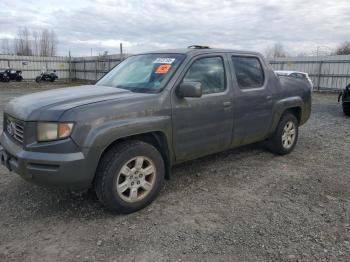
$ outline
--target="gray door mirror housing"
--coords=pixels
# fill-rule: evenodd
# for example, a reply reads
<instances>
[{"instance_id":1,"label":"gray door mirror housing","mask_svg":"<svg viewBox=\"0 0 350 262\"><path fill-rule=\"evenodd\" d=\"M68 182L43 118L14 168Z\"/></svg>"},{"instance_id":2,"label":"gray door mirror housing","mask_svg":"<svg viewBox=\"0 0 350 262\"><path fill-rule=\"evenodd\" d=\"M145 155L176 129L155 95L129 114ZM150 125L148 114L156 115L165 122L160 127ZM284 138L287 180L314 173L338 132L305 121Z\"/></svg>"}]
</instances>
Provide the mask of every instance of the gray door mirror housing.
<instances>
[{"instance_id":1,"label":"gray door mirror housing","mask_svg":"<svg viewBox=\"0 0 350 262\"><path fill-rule=\"evenodd\" d=\"M189 97L201 97L202 95L202 87L200 82L182 82L178 87L176 91L176 94L180 97L184 97L182 98Z\"/></svg>"}]
</instances>

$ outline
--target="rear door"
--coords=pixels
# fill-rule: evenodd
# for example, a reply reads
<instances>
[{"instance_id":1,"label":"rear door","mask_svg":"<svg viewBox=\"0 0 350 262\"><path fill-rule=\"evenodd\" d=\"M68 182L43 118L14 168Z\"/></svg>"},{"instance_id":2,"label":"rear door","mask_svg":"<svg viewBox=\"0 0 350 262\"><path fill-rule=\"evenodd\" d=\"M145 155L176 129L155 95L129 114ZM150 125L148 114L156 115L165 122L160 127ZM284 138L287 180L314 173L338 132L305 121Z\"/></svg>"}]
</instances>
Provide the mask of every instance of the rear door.
<instances>
[{"instance_id":1,"label":"rear door","mask_svg":"<svg viewBox=\"0 0 350 262\"><path fill-rule=\"evenodd\" d=\"M269 89L269 83L264 66L263 62L260 57L252 55L239 55L231 54L230 59L231 69L233 73L233 81L235 86L234 91L234 99L233 103L234 107L234 144L236 145L252 143L264 139L267 135L272 119L273 97Z\"/></svg>"}]
</instances>

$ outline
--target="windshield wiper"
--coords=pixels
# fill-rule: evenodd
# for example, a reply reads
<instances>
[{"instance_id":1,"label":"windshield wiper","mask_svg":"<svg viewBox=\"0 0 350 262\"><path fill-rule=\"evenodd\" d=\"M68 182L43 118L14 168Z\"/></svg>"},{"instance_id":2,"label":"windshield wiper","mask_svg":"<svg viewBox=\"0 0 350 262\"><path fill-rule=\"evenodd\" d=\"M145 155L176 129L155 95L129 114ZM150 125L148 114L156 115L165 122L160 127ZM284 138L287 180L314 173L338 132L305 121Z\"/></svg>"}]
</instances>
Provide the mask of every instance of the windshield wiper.
<instances>
[{"instance_id":1,"label":"windshield wiper","mask_svg":"<svg viewBox=\"0 0 350 262\"><path fill-rule=\"evenodd\" d=\"M121 85L116 85L118 86L114 86L117 88L129 90L130 87Z\"/></svg>"},{"instance_id":2,"label":"windshield wiper","mask_svg":"<svg viewBox=\"0 0 350 262\"><path fill-rule=\"evenodd\" d=\"M142 93L156 93L157 91L158 90L148 89L150 88L145 88L131 87L129 90L133 92Z\"/></svg>"},{"instance_id":3,"label":"windshield wiper","mask_svg":"<svg viewBox=\"0 0 350 262\"><path fill-rule=\"evenodd\" d=\"M117 85L116 88L119 88L131 91L131 92L142 93L155 93L158 91L153 89L141 87L134 87L119 85Z\"/></svg>"}]
</instances>

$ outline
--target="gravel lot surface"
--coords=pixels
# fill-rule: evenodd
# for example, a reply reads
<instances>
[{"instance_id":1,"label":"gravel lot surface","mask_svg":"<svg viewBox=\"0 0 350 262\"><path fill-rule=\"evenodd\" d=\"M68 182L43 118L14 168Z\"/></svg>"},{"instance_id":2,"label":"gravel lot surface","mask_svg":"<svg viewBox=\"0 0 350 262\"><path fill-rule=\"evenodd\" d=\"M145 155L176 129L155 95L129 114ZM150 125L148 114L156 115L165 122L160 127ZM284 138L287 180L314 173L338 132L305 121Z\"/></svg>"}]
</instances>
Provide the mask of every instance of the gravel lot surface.
<instances>
[{"instance_id":1,"label":"gravel lot surface","mask_svg":"<svg viewBox=\"0 0 350 262\"><path fill-rule=\"evenodd\" d=\"M310 121L300 129L299 143L292 154L282 157L271 154L260 145L252 145L210 156L174 167L173 178L168 181L157 200L150 207L130 215L114 215L105 210L91 194L76 194L64 191L43 188L29 184L16 175L0 167L0 261L350 261L350 174L348 166L350 154L350 118L344 117L340 106L336 101L336 94L318 94L313 94L313 112ZM0 114L8 100L19 95L61 86L65 84L38 85L34 83L0 84Z\"/></svg>"}]
</instances>

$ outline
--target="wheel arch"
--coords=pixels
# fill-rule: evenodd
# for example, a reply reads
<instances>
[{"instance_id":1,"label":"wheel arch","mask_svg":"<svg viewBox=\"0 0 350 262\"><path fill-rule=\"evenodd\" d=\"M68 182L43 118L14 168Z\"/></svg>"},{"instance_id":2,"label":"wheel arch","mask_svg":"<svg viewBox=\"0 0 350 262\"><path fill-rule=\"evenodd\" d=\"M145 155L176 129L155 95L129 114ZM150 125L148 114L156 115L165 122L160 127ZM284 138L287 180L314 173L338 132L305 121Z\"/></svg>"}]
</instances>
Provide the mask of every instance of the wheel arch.
<instances>
[{"instance_id":1,"label":"wheel arch","mask_svg":"<svg viewBox=\"0 0 350 262\"><path fill-rule=\"evenodd\" d=\"M293 115L297 118L298 122L299 125L301 121L302 108L299 106L294 106L296 107L287 108L282 114L280 118L281 120L281 118L284 114L289 113Z\"/></svg>"},{"instance_id":2,"label":"wheel arch","mask_svg":"<svg viewBox=\"0 0 350 262\"><path fill-rule=\"evenodd\" d=\"M277 102L273 110L275 111L274 115L269 133L269 135L273 134L279 122L285 113L290 113L294 115L297 119L300 126L303 122L303 103L301 98L299 97L290 97Z\"/></svg>"},{"instance_id":3,"label":"wheel arch","mask_svg":"<svg viewBox=\"0 0 350 262\"><path fill-rule=\"evenodd\" d=\"M103 156L113 147L122 142L136 140L144 142L149 144L155 147L161 154L164 161L165 169L165 178L170 180L171 172L172 160L169 142L164 132L160 131L153 131L151 132L141 133L119 138L113 141L106 146L102 151L98 160L98 164Z\"/></svg>"}]
</instances>

